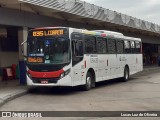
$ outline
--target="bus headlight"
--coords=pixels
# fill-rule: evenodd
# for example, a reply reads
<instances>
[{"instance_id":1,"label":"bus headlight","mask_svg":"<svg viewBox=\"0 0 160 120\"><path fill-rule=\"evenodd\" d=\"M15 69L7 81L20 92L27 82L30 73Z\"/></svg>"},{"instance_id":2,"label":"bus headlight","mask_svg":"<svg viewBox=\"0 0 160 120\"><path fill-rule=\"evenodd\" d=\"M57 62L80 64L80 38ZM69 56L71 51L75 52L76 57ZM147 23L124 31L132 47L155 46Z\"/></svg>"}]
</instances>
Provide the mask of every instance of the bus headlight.
<instances>
[{"instance_id":1,"label":"bus headlight","mask_svg":"<svg viewBox=\"0 0 160 120\"><path fill-rule=\"evenodd\" d=\"M28 71L27 74L30 79L32 79L32 77L30 73Z\"/></svg>"},{"instance_id":2,"label":"bus headlight","mask_svg":"<svg viewBox=\"0 0 160 120\"><path fill-rule=\"evenodd\" d=\"M70 73L70 69L69 69L65 71L60 75L60 77L61 79L66 76Z\"/></svg>"},{"instance_id":3,"label":"bus headlight","mask_svg":"<svg viewBox=\"0 0 160 120\"><path fill-rule=\"evenodd\" d=\"M63 78L65 75L65 73L62 73L60 76L60 78Z\"/></svg>"}]
</instances>

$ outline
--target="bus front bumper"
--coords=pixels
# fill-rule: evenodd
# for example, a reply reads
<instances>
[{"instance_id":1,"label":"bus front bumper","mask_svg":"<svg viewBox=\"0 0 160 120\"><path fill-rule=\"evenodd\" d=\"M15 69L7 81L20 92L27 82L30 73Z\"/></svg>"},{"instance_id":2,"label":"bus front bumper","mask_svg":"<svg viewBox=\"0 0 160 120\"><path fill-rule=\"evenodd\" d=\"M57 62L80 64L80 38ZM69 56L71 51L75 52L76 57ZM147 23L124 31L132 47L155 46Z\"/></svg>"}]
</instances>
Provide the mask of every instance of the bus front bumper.
<instances>
[{"instance_id":1,"label":"bus front bumper","mask_svg":"<svg viewBox=\"0 0 160 120\"><path fill-rule=\"evenodd\" d=\"M27 85L30 86L73 86L72 83L71 77L68 75L58 80L57 83L49 83L45 84L39 83L34 83L33 80L32 81L28 75L26 75L27 81Z\"/></svg>"}]
</instances>

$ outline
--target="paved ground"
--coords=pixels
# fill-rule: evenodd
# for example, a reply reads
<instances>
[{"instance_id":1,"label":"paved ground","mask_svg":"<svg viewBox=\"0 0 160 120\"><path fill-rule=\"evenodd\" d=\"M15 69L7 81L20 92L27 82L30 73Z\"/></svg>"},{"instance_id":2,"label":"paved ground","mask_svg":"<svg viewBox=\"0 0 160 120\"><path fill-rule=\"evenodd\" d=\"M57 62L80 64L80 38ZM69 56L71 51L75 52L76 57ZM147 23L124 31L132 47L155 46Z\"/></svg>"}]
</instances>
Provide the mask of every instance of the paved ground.
<instances>
[{"instance_id":1,"label":"paved ground","mask_svg":"<svg viewBox=\"0 0 160 120\"><path fill-rule=\"evenodd\" d=\"M118 82L118 80L114 80L107 82L103 82L99 84L96 85L98 86L90 91L84 92L78 90L78 88L71 89L67 88L60 89L56 88L52 88L46 89L48 88L40 89L35 89L35 91L31 93L11 101L0 108L0 111L31 111L29 110L37 111L41 110L46 111L92 111L96 110L101 111L160 111L160 77L159 70L154 71L150 70L152 71L148 71L137 74L131 77L131 80L125 83L122 82ZM106 118L67 118L70 119L75 119L82 120L80 119L90 120L92 119L105 120ZM134 120L159 120L159 118L137 118ZM135 118L118 118L120 120L122 119L127 120L131 120ZM106 119L112 120L117 118L108 118ZM55 118L58 119L58 120L63 118ZM40 119L35 119L38 120Z\"/></svg>"},{"instance_id":2,"label":"paved ground","mask_svg":"<svg viewBox=\"0 0 160 120\"><path fill-rule=\"evenodd\" d=\"M18 80L11 80L7 81L0 81L0 106L1 106L7 102L13 99L23 95L27 93L27 87L25 86L20 85Z\"/></svg>"}]
</instances>

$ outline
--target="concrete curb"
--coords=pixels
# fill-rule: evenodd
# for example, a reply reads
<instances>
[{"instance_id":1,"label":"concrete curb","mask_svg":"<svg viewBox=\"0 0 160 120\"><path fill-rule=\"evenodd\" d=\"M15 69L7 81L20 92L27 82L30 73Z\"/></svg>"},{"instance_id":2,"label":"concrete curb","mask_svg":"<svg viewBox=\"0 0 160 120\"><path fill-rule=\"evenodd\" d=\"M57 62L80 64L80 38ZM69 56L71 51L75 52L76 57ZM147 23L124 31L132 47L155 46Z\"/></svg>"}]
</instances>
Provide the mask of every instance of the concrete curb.
<instances>
[{"instance_id":1,"label":"concrete curb","mask_svg":"<svg viewBox=\"0 0 160 120\"><path fill-rule=\"evenodd\" d=\"M1 107L6 103L12 100L27 94L28 92L28 90L22 90L24 91L17 92L13 94L9 95L6 96L0 99L0 107Z\"/></svg>"}]
</instances>

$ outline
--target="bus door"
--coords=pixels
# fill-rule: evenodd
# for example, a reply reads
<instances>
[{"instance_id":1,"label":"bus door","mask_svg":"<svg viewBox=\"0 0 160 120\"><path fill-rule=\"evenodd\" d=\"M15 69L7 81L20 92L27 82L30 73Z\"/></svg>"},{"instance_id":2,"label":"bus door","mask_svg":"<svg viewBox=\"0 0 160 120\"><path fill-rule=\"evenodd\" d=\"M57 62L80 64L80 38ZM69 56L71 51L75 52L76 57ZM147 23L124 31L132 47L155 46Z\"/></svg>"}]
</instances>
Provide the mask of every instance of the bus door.
<instances>
[{"instance_id":1,"label":"bus door","mask_svg":"<svg viewBox=\"0 0 160 120\"><path fill-rule=\"evenodd\" d=\"M84 55L83 50L83 45L82 34L78 33L72 33L71 37L72 43L72 72L73 70L72 75L72 79L74 87L76 85L81 85L82 73L82 68L83 70L82 66L84 65L82 61L83 59L83 53Z\"/></svg>"},{"instance_id":2,"label":"bus door","mask_svg":"<svg viewBox=\"0 0 160 120\"><path fill-rule=\"evenodd\" d=\"M117 39L116 42L116 46L117 60L117 65L116 69L118 70L117 73L117 77L122 77L124 72L124 68L126 59L124 53L124 41L121 39Z\"/></svg>"}]
</instances>

